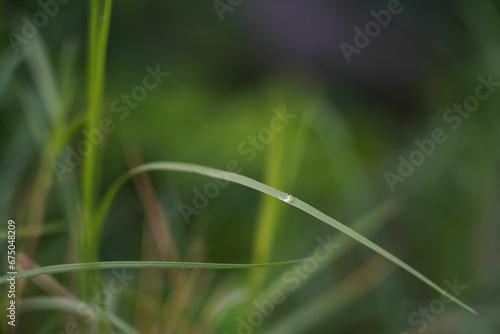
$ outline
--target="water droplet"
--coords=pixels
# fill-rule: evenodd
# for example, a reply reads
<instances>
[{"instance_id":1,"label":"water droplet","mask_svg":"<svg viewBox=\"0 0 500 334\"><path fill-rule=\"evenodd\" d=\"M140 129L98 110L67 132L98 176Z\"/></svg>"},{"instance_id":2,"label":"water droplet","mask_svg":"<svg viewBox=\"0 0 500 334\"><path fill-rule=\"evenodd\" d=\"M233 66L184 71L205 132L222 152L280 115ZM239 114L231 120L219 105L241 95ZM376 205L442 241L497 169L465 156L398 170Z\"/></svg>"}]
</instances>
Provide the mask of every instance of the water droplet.
<instances>
[{"instance_id":1,"label":"water droplet","mask_svg":"<svg viewBox=\"0 0 500 334\"><path fill-rule=\"evenodd\" d=\"M279 196L279 199L287 203L291 202L293 198L290 194L285 193L281 193Z\"/></svg>"}]
</instances>

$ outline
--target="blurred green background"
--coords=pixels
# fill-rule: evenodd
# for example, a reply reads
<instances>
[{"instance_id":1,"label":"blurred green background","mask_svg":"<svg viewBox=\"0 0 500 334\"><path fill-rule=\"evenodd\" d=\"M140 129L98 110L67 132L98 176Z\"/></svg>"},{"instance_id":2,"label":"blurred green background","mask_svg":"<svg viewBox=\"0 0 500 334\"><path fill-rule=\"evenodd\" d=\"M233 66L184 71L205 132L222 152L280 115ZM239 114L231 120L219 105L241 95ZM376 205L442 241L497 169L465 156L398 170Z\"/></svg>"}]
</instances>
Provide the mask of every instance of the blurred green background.
<instances>
[{"instance_id":1,"label":"blurred green background","mask_svg":"<svg viewBox=\"0 0 500 334\"><path fill-rule=\"evenodd\" d=\"M410 317L440 296L404 271L390 266L365 247L354 242L339 258L316 272L256 327L239 329L238 317L245 319L255 309L251 301L271 282L279 279L288 268L276 268L265 271L186 271L185 280L163 282L163 270L146 270L108 305L116 315L142 333L495 333L500 330L500 162L500 92L498 87L454 130L445 118L446 111L474 94L480 76L500 83L500 1L401 1L401 11L347 63L339 44L354 44L355 29L373 20L371 12L388 9L388 1L253 1L114 1L108 46L103 113L114 126L101 145L100 195L122 174L140 161L185 161L225 170L228 161L238 161L242 173L297 197L355 229L359 220L367 220L359 231L439 284L456 279L467 287L459 297L482 315L477 318L451 303L424 326ZM40 266L78 261L71 252L78 209L80 165L60 181L54 173L48 185L43 184L43 151L55 126L71 128L66 144L51 163L64 162L66 146L74 148L85 138L80 124L86 108L86 81L88 2L74 1L58 5L58 12L14 53L12 33L22 37L24 20L43 10L40 3L28 1L1 1L0 108L0 227L5 231L8 218L17 220L19 231L29 224L35 205L46 227L32 261ZM154 196L149 198L142 182L128 182L116 197L102 233L99 256L102 260L149 260L161 258L153 245L154 234L149 230L147 202L164 214L181 259L207 262L248 263L260 260L278 261L308 256L318 246L317 238L338 237L341 233L286 205L238 185L228 185L186 224L178 205L193 205L194 189L202 190L211 179L197 175L169 172L148 173ZM69 319L82 321L73 311L29 310L18 314L18 333L60 333ZM398 173L400 154L406 159L438 127L448 135L413 173L391 191L385 172ZM148 66L170 74L122 119L112 103L142 84ZM296 117L249 161L240 146L268 127L276 108L283 108ZM22 297L52 295L37 284L27 283ZM65 125L53 122L55 104L68 109ZM70 276L55 276L70 290L75 289ZM18 236L18 255L31 241ZM275 232L266 234L258 226L275 226ZM269 252L258 255L269 244Z\"/></svg>"}]
</instances>

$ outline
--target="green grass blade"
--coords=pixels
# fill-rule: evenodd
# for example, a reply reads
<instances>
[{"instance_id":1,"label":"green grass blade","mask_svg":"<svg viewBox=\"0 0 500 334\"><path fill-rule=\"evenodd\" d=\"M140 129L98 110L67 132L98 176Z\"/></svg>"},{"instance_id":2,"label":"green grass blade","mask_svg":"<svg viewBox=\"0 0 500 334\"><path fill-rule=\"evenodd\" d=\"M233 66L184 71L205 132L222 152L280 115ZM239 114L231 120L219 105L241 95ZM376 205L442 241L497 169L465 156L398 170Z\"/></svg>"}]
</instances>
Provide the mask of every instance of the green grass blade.
<instances>
[{"instance_id":1,"label":"green grass blade","mask_svg":"<svg viewBox=\"0 0 500 334\"><path fill-rule=\"evenodd\" d=\"M5 91L11 86L12 78L14 74L18 67L21 63L22 58L16 55L9 49L4 49L0 57L0 98L1 100Z\"/></svg>"},{"instance_id":2,"label":"green grass blade","mask_svg":"<svg viewBox=\"0 0 500 334\"><path fill-rule=\"evenodd\" d=\"M40 38L34 38L28 45L29 48L26 54L26 60L33 78L41 102L46 116L52 123L59 113L60 111L60 96L57 85L54 70L49 60L49 56L44 44Z\"/></svg>"},{"instance_id":3,"label":"green grass blade","mask_svg":"<svg viewBox=\"0 0 500 334\"><path fill-rule=\"evenodd\" d=\"M301 117L301 121L294 136L283 136L274 140L268 150L265 172L265 182L270 185L288 188L292 187L297 174L299 170L306 147L306 139L314 114L314 110L307 110ZM253 262L268 262L271 257L272 249L282 213L283 207L273 200L266 196L262 201L259 211L256 229L256 235L254 243L253 256ZM293 146L293 154L287 154L287 150ZM286 105L279 108L286 109ZM290 146L290 139L294 140Z\"/></svg>"},{"instance_id":4,"label":"green grass blade","mask_svg":"<svg viewBox=\"0 0 500 334\"><path fill-rule=\"evenodd\" d=\"M349 236L355 239L364 245L381 255L401 268L405 270L431 287L441 294L452 300L456 303L472 313L477 315L477 312L443 289L419 272L395 256L385 250L365 237L345 225L330 217L306 203L298 199L294 198L289 204L298 208L303 211L337 229Z\"/></svg>"},{"instance_id":5,"label":"green grass blade","mask_svg":"<svg viewBox=\"0 0 500 334\"><path fill-rule=\"evenodd\" d=\"M97 128L102 117L106 58L108 36L111 19L112 0L92 0L90 4L88 47L87 86L87 100L86 129L92 131ZM94 221L96 196L100 182L100 162L102 150L99 146L94 146L84 160L81 176L82 202L82 219L79 225L78 258L86 262L96 261L98 257L98 247L99 236L95 233L96 227ZM81 280L80 284L81 295L88 295L88 288L97 284L92 282L98 279L91 275L85 275Z\"/></svg>"},{"instance_id":6,"label":"green grass blade","mask_svg":"<svg viewBox=\"0 0 500 334\"><path fill-rule=\"evenodd\" d=\"M267 196L262 196L261 202L257 214L254 243L253 244L253 262L268 262L271 256L275 236L282 213L283 207L278 203ZM267 184L278 187L284 186L284 178L280 175L284 165L285 165L284 158L286 146L284 140L275 140L268 149L264 171L264 179ZM261 278L264 273L259 271L260 278L254 277L255 285ZM286 186L290 186L288 183Z\"/></svg>"},{"instance_id":7,"label":"green grass blade","mask_svg":"<svg viewBox=\"0 0 500 334\"><path fill-rule=\"evenodd\" d=\"M0 159L0 179L2 184L0 194L0 210L6 212L8 211L8 206L14 195L17 188L22 180L24 174L31 162L36 151L36 146L29 134L29 126L24 122L15 126L13 135L9 138L10 142L6 142L3 151L3 155ZM11 159L12 155L16 157L16 159Z\"/></svg>"},{"instance_id":8,"label":"green grass blade","mask_svg":"<svg viewBox=\"0 0 500 334\"><path fill-rule=\"evenodd\" d=\"M120 177L110 188L106 194L98 211L97 222L101 227L104 219L117 192L120 188L132 175L143 172L155 170L163 170L193 173L226 180L263 192L278 199L283 192L245 176L208 167L192 164L176 162L153 162L136 167ZM470 312L477 315L477 312L436 284L419 272L404 262L382 248L354 230L332 218L315 208L297 198L293 197L288 203L346 234L387 259L408 272L440 293Z\"/></svg>"},{"instance_id":9,"label":"green grass blade","mask_svg":"<svg viewBox=\"0 0 500 334\"><path fill-rule=\"evenodd\" d=\"M393 218L400 213L400 209L399 204L396 199L388 199L373 209L367 214L361 218L356 220L353 224L354 229L362 232L366 235L372 234ZM319 263L319 267L309 275L301 280L301 286L314 279L314 277L320 275L323 270L352 250L357 243L355 239L351 238L345 234L338 234L333 238L332 242L341 246L335 250L335 252L329 256L327 260ZM287 296L294 292L294 291L287 288L288 283L282 280L281 274L271 283L267 286L266 290L261 292L259 299L267 298L274 290L278 290L283 291L285 296ZM314 252L311 252L310 256L314 257Z\"/></svg>"},{"instance_id":10,"label":"green grass blade","mask_svg":"<svg viewBox=\"0 0 500 334\"><path fill-rule=\"evenodd\" d=\"M90 15L89 58L88 81L87 85L88 95L87 129L90 131L97 128L102 116L103 95L105 75L106 55L108 36L111 17L112 0L105 0L103 1L93 0L91 4ZM96 188L99 182L98 165L100 157L100 148L96 146L89 153L84 162L82 179L83 187L83 200L86 224L85 231L89 231L87 235L92 237L93 233L93 228L92 219L94 212ZM86 240L91 244L89 248L96 247L91 240Z\"/></svg>"},{"instance_id":11,"label":"green grass blade","mask_svg":"<svg viewBox=\"0 0 500 334\"><path fill-rule=\"evenodd\" d=\"M36 268L18 272L16 276L16 280L31 278L42 275L48 275L62 273L84 271L106 270L113 269L133 269L156 268L187 269L244 269L262 267L271 267L275 266L286 265L303 262L308 259L299 259L295 260L267 263L247 264L212 263L184 262L143 261L118 261L98 262L80 263L53 265ZM5 284L10 275L0 276L0 285Z\"/></svg>"}]
</instances>

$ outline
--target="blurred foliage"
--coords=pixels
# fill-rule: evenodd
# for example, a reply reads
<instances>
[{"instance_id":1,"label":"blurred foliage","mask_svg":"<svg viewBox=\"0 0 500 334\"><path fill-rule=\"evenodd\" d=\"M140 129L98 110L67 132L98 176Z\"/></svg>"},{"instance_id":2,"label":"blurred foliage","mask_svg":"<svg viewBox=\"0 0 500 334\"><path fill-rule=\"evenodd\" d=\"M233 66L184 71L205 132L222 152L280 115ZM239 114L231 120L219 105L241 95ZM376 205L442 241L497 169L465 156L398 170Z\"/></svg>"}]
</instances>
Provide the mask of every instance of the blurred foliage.
<instances>
[{"instance_id":1,"label":"blurred foliage","mask_svg":"<svg viewBox=\"0 0 500 334\"><path fill-rule=\"evenodd\" d=\"M442 119L445 111L474 93L480 75L500 81L499 1L469 1L404 2L404 10L348 65L337 47L341 41L352 42L354 26L361 26L370 20L369 11L387 8L387 1L327 2L247 1L225 13L221 22L211 2L153 1L114 3L108 49L103 113L116 128L104 138L99 194L132 165L126 156L136 147L144 161L183 161L224 169L230 160L238 161L242 174L260 180L273 179L287 191L352 227L356 226L370 234L370 238L439 283L456 278L468 287L460 297L482 313L479 319L449 304L424 333L496 333L500 328L500 270L497 257L500 252L499 91L495 91L455 131ZM55 159L63 162L65 145L75 148L84 139L81 120L86 111L86 43L88 3L72 1L64 5L26 46L31 51L16 55L6 39L2 39L0 59L0 226L4 232L8 217L15 217L20 230L29 224L35 195L47 187L42 208L45 231L32 261L40 265L76 262L72 243L78 236L75 229L79 209L80 167L59 182L54 174L50 183L40 171ZM255 333L285 328L315 307L325 310L305 328L295 327L296 333L381 333L418 332L408 318L437 297L433 291L403 271L389 269L369 250L357 245L325 267L275 309ZM143 333L163 324L162 317L178 324L168 333L236 333L238 316L245 318L253 309L252 302L259 294L251 289L252 272L186 271L183 282L164 279L173 272L142 270L139 279L112 300L111 309L120 318ZM195 189L203 189L209 179L187 174L153 172L148 175L182 259L230 263L249 263L259 243L257 228L266 200L255 192L235 185L228 186L187 224L178 209L180 203L192 204ZM129 181L119 193L104 227L99 252L101 260L149 260L158 258L137 184ZM317 245L316 237L341 234L287 206L270 219L276 224L269 259L277 261L307 256ZM398 155L408 156L417 147L414 141L429 138L435 128L443 128L448 137L404 183L397 183L393 194L383 173L398 170ZM123 119L113 112L113 102L142 83L148 67L158 67L171 74ZM274 109L281 105L297 117L250 161L237 148L270 124ZM49 333L61 331L72 316L62 310L19 313L19 333ZM0 1L2 36L22 30L22 17L29 17L41 9L36 1ZM396 198L401 214L388 214L360 227L354 224L386 200ZM48 292L36 284L27 283L22 297L44 296ZM53 105L58 105L66 112L64 125L52 127ZM280 279L285 268L266 270L265 285ZM294 141L304 119L312 118L299 145ZM72 275L54 276L71 291L74 283ZM60 132L62 137L50 142L49 135ZM294 169L298 170L292 180L283 179ZM273 167L283 172L268 178ZM18 236L23 250L31 246ZM2 321L0 332L8 330Z\"/></svg>"}]
</instances>

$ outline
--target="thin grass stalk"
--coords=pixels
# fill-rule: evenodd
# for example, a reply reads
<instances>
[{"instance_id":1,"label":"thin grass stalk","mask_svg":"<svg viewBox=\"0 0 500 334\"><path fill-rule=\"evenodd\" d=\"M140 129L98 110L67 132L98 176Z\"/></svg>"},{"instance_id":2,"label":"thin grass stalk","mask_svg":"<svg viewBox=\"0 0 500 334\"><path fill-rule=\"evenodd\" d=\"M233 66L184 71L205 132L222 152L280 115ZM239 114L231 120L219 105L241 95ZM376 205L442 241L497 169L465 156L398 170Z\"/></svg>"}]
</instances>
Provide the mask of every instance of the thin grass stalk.
<instances>
[{"instance_id":1,"label":"thin grass stalk","mask_svg":"<svg viewBox=\"0 0 500 334\"><path fill-rule=\"evenodd\" d=\"M102 111L106 55L112 4L112 0L92 0L90 8L90 18L88 43L87 102L86 127L89 132L97 128L101 119ZM100 235L96 234L95 213L95 200L97 193L97 185L100 179L98 162L100 158L101 149L94 145L84 160L82 175L82 218L79 225L78 250L78 257L80 261L87 262L97 261ZM96 291L102 284L98 273L91 272L83 275L79 281L80 297L85 299L91 296L91 290ZM106 318L97 325L100 331L110 327Z\"/></svg>"},{"instance_id":2,"label":"thin grass stalk","mask_svg":"<svg viewBox=\"0 0 500 334\"><path fill-rule=\"evenodd\" d=\"M88 131L98 128L99 122L101 118L102 111L106 53L110 21L111 17L112 0L104 0L104 6L100 0L92 0L91 4L90 13L89 47L88 82L88 102L87 127ZM82 186L83 188L84 228L82 232L85 237L81 242L84 244L82 248L86 250L83 255L90 257L85 260L91 260L96 259L96 254L90 255L89 254L95 253L98 246L98 235L95 234L96 230L93 221L95 205L96 187L99 177L97 172L98 168L97 162L99 161L101 151L98 146L94 146L84 161Z\"/></svg>"},{"instance_id":3,"label":"thin grass stalk","mask_svg":"<svg viewBox=\"0 0 500 334\"><path fill-rule=\"evenodd\" d=\"M278 199L284 193L279 190L245 176L238 174L198 165L175 162L157 162L155 163L149 163L132 169L115 181L109 189L104 197L99 210L98 216L98 223L101 225L116 194L121 187L129 178L135 174L153 170L163 170L193 173L221 179L242 185L259 191ZM287 203L327 224L354 239L384 257L423 282L438 292L473 314L478 315L476 311L450 293L436 284L424 275L378 245L352 229L308 204L295 197L291 197Z\"/></svg>"},{"instance_id":4,"label":"thin grass stalk","mask_svg":"<svg viewBox=\"0 0 500 334\"><path fill-rule=\"evenodd\" d=\"M306 139L314 114L313 108L308 108L302 116L300 124L294 136L286 136L275 140L269 148L266 162L265 175L265 183L278 188L292 189L297 174L300 168L306 145ZM271 259L273 248L275 245L275 237L279 229L280 223L283 213L283 207L277 202L267 196L263 196L259 210L253 248L253 262L267 262ZM257 289L262 285L266 278L266 271L253 271L250 278L253 291L248 296L252 296ZM287 154L289 146L294 148L293 154ZM288 145L291 137L292 145ZM286 108L285 105L280 108Z\"/></svg>"},{"instance_id":5,"label":"thin grass stalk","mask_svg":"<svg viewBox=\"0 0 500 334\"><path fill-rule=\"evenodd\" d=\"M297 259L295 260L284 261L269 263L246 264L234 263L211 263L189 262L174 262L152 261L110 261L83 263L77 263L53 265L35 268L23 271L17 273L16 280L28 279L44 275L49 275L72 272L78 272L95 271L117 269L133 269L156 268L187 269L245 269L261 267L270 267L295 264L306 261L308 259ZM10 275L5 275L0 277L0 285L7 284Z\"/></svg>"}]
</instances>

